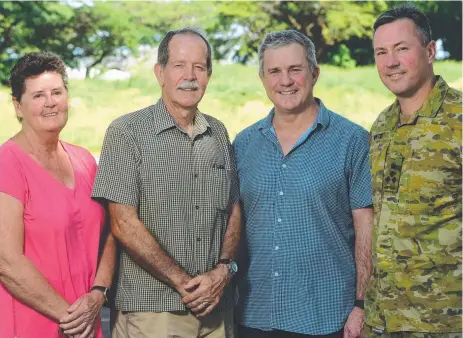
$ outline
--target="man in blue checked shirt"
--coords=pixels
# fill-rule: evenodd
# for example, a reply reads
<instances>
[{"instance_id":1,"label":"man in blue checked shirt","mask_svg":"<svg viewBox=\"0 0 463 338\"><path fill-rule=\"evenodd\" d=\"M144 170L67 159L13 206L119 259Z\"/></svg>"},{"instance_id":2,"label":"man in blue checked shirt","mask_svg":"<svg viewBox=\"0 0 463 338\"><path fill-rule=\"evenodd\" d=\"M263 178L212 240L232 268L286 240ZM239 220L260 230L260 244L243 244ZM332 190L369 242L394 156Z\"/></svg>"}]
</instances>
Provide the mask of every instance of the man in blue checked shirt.
<instances>
[{"instance_id":1,"label":"man in blue checked shirt","mask_svg":"<svg viewBox=\"0 0 463 338\"><path fill-rule=\"evenodd\" d=\"M260 76L269 98L275 104L268 116L240 133L234 143L236 153L242 203L244 208L246 260L244 264L247 269L239 283L240 338L271 338L320 336L327 337L361 337L364 317L363 304L364 291L371 273L371 238L373 219L370 173L368 161L368 134L366 130L326 108L320 99L313 97L313 89L320 74L313 43L301 33L290 30L268 34L259 49Z\"/></svg>"}]
</instances>

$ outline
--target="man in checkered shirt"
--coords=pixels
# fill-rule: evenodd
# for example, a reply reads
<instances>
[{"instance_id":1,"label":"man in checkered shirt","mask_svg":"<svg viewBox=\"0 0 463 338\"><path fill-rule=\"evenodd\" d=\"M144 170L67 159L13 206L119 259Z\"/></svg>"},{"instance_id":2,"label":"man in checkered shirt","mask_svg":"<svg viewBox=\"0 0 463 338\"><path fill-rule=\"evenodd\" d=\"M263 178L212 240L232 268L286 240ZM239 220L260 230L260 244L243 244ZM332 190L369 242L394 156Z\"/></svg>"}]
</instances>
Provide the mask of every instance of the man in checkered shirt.
<instances>
[{"instance_id":1,"label":"man in checkered shirt","mask_svg":"<svg viewBox=\"0 0 463 338\"><path fill-rule=\"evenodd\" d=\"M234 143L236 154L244 221L244 241L248 250L247 269L244 279L240 281L240 338L275 338L321 336L326 337L361 337L363 325L363 302L364 292L371 273L371 235L373 219L370 174L368 160L368 134L366 130L326 108L320 99L313 97L313 89L320 74L313 43L304 35L295 31L269 33L259 49L260 76L269 98L275 105L268 116L240 133Z\"/></svg>"},{"instance_id":2,"label":"man in checkered shirt","mask_svg":"<svg viewBox=\"0 0 463 338\"><path fill-rule=\"evenodd\" d=\"M118 118L111 123L105 136L98 172L93 191L93 197L108 201L112 232L119 241L121 248L119 272L116 295L117 314L113 334L115 338L142 338L195 337L224 338L233 337L233 291L228 285L237 268L233 260L240 238L240 214L237 177L234 157L226 129L221 122L198 111L197 106L205 91L212 72L211 48L205 37L196 30L187 28L167 33L159 47L155 75L162 89L162 97L156 104Z\"/></svg>"}]
</instances>

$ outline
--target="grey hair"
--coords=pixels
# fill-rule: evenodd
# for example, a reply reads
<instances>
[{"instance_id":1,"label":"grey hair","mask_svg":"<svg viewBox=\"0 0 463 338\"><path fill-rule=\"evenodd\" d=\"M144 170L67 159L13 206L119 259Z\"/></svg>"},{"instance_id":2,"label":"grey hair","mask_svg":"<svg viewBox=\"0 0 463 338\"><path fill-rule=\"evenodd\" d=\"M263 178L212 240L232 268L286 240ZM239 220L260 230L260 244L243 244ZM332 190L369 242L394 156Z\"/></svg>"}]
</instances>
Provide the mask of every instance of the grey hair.
<instances>
[{"instance_id":1,"label":"grey hair","mask_svg":"<svg viewBox=\"0 0 463 338\"><path fill-rule=\"evenodd\" d=\"M170 42L175 35L192 35L200 37L205 43L207 47L207 61L206 59L207 72L209 76L212 74L212 53L211 46L205 35L201 30L195 28L188 27L176 30L169 31L162 40L158 48L157 62L163 69L167 65L169 57L169 53L168 46Z\"/></svg>"},{"instance_id":2,"label":"grey hair","mask_svg":"<svg viewBox=\"0 0 463 338\"><path fill-rule=\"evenodd\" d=\"M378 28L383 25L394 22L401 19L409 19L413 21L415 25L423 46L427 46L432 39L432 32L429 21L428 17L421 11L411 4L406 4L397 6L392 9L381 14L378 18L374 24L373 29L373 36Z\"/></svg>"},{"instance_id":3,"label":"grey hair","mask_svg":"<svg viewBox=\"0 0 463 338\"><path fill-rule=\"evenodd\" d=\"M265 50L270 49L275 49L286 46L290 44L295 43L301 45L304 49L312 74L317 66L315 47L312 41L308 37L297 31L293 30L283 30L285 31L272 32L266 35L262 43L259 47L258 51L259 67L259 72L260 76L264 76L264 54Z\"/></svg>"}]
</instances>

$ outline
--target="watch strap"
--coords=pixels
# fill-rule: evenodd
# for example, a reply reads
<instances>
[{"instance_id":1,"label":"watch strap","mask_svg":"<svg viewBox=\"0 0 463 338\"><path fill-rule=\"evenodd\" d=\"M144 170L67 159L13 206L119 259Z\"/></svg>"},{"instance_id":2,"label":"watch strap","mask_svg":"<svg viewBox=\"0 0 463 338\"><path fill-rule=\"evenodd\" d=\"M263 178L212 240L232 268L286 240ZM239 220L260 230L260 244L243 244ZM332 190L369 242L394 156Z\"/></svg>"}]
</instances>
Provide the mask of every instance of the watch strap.
<instances>
[{"instance_id":1,"label":"watch strap","mask_svg":"<svg viewBox=\"0 0 463 338\"><path fill-rule=\"evenodd\" d=\"M105 304L108 303L107 292L108 294L109 289L103 286L94 285L90 290L91 291L95 290L98 291L102 292L105 300Z\"/></svg>"},{"instance_id":2,"label":"watch strap","mask_svg":"<svg viewBox=\"0 0 463 338\"><path fill-rule=\"evenodd\" d=\"M359 308L364 309L364 300L356 299L354 303L354 306Z\"/></svg>"},{"instance_id":3,"label":"watch strap","mask_svg":"<svg viewBox=\"0 0 463 338\"><path fill-rule=\"evenodd\" d=\"M232 260L233 259L229 259L223 258L225 259L219 259L217 263L218 264L231 264Z\"/></svg>"}]
</instances>

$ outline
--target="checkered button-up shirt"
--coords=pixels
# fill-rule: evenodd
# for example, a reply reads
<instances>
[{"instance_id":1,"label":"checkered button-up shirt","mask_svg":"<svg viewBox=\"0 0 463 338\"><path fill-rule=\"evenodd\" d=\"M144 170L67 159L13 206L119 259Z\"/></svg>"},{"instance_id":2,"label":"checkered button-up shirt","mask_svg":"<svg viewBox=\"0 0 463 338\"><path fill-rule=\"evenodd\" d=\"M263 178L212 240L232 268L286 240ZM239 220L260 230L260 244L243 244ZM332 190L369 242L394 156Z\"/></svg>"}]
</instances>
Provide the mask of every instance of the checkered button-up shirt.
<instances>
[{"instance_id":1,"label":"checkered button-up shirt","mask_svg":"<svg viewBox=\"0 0 463 338\"><path fill-rule=\"evenodd\" d=\"M240 284L240 311L242 315L241 323L245 326L265 330L275 329L310 335L325 335L341 330L353 307L356 293L356 274L354 254L354 231L352 210L372 205L368 149L368 134L366 130L329 110L318 100L320 107L316 122L285 157L272 127L273 111L264 119L246 129L237 136L234 143L236 154L245 226L245 242L249 252L248 272Z\"/></svg>"},{"instance_id":2,"label":"checkered button-up shirt","mask_svg":"<svg viewBox=\"0 0 463 338\"><path fill-rule=\"evenodd\" d=\"M99 167L93 191L93 197L137 207L140 220L169 255L192 277L212 270L219 259L223 238L226 230L231 204L238 200L238 186L233 154L226 130L222 123L207 115L197 112L195 117L193 136L189 136L176 125L175 121L168 112L161 99L157 104L121 117L111 123L105 136ZM179 294L173 289L155 278L134 262L128 253L121 249L119 276L116 295L116 308L123 311L160 312L186 310ZM230 290L226 290L219 308L228 308L233 305Z\"/></svg>"}]
</instances>

